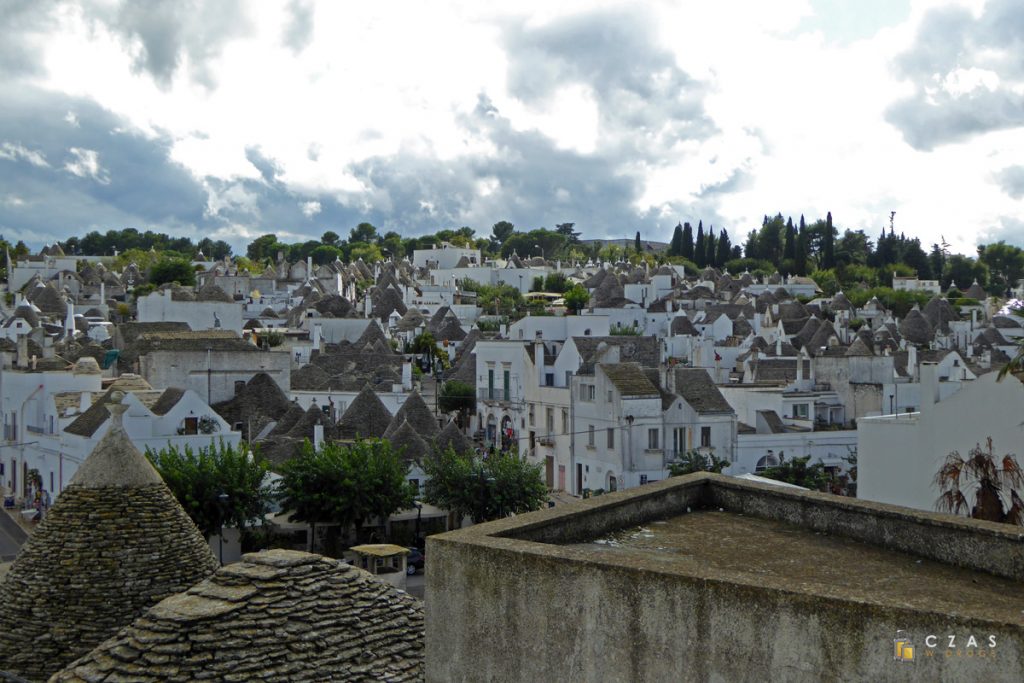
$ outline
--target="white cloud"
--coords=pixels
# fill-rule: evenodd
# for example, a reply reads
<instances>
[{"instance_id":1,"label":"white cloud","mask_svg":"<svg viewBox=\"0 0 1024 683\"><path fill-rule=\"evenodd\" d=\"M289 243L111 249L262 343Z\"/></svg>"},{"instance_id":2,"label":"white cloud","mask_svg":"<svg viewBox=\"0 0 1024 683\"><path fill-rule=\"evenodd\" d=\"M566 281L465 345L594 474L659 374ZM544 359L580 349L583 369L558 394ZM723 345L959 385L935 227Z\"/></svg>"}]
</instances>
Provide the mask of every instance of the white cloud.
<instances>
[{"instance_id":1,"label":"white cloud","mask_svg":"<svg viewBox=\"0 0 1024 683\"><path fill-rule=\"evenodd\" d=\"M72 147L67 150L72 158L64 163L64 170L79 177L94 180L103 185L110 184L109 172L100 165L98 151L76 147Z\"/></svg>"},{"instance_id":2,"label":"white cloud","mask_svg":"<svg viewBox=\"0 0 1024 683\"><path fill-rule=\"evenodd\" d=\"M49 165L41 151L29 149L22 145L9 142L5 142L0 145L0 159L15 161L23 160L37 167L48 167Z\"/></svg>"},{"instance_id":3,"label":"white cloud","mask_svg":"<svg viewBox=\"0 0 1024 683\"><path fill-rule=\"evenodd\" d=\"M897 227L927 243L961 234L961 249L1005 219L1024 220L1024 207L1002 189L992 170L1018 165L1024 148L1018 128L995 130L929 151L911 146L887 117L889 106L918 92L892 66L915 45L935 45L919 32L942 1L914 0L906 17L893 9L872 36L834 41L820 15L828 3L793 0L710 3L652 2L639 8L622 2L524 0L514 5L403 2L385 5L281 0L239 6L239 31L215 22L194 37L173 31L196 23L175 11L168 27L135 13L116 22L90 2L61 4L36 42L43 69L24 77L54 92L91 98L149 136L167 135L171 156L207 188L206 214L239 229L277 218L259 200L275 190L297 218L330 217L337 207L389 216L397 223L431 219L472 225L484 233L493 222L548 202L552 216L529 217L541 224L577 220L580 201L614 201L636 216L658 215L667 236L676 219L694 220L714 214L737 244L765 213L806 214L810 221L831 210L838 225L877 233L891 209L897 211ZM975 60L935 69L929 85L937 103L953 98L972 113L972 98L1018 86L999 59L972 42ZM618 33L606 19L618 13L647 32L621 52L608 40L608 54L586 52L587 45L559 44L530 42L539 33L573 23ZM98 153L69 137L63 144L73 155L63 168L79 177L110 183ZM0 144L0 158L44 167L61 152L25 140ZM482 93L515 135L473 119ZM254 147L275 164L274 187L264 182L246 152ZM515 26L532 52L506 48L509 26ZM595 222L581 227L588 235L621 230L622 226ZM939 40L935 54L922 52L920 71L946 55ZM686 98L672 100L674 79L687 84ZM64 120L74 128L86 110L68 111ZM971 17L981 17L990 7L971 0ZM622 212L594 210L621 221Z\"/></svg>"}]
</instances>

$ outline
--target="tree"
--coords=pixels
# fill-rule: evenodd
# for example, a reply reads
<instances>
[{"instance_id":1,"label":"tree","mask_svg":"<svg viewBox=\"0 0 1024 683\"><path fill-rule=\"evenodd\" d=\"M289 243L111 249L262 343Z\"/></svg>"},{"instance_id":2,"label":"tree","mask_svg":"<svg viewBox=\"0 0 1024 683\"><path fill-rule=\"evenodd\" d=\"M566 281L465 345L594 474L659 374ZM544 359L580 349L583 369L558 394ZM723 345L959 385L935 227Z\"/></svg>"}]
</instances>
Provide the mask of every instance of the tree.
<instances>
[{"instance_id":1,"label":"tree","mask_svg":"<svg viewBox=\"0 0 1024 683\"><path fill-rule=\"evenodd\" d=\"M222 240L215 241L209 238L203 238L197 245L197 250L202 252L206 258L217 260L223 259L231 254L232 250L231 246L226 242Z\"/></svg>"},{"instance_id":2,"label":"tree","mask_svg":"<svg viewBox=\"0 0 1024 683\"><path fill-rule=\"evenodd\" d=\"M1000 458L994 454L992 438L988 437L985 449L978 443L969 453L966 460L956 451L949 453L934 479L934 485L941 490L935 509L953 514L967 514L972 518L1018 525L1024 525L1024 501L1018 491L1024 487L1024 474L1014 455L1006 454ZM974 499L973 505L968 499L973 493Z\"/></svg>"},{"instance_id":3,"label":"tree","mask_svg":"<svg viewBox=\"0 0 1024 683\"><path fill-rule=\"evenodd\" d=\"M310 255L315 265L322 265L332 263L343 256L343 252L335 246L324 244L315 248Z\"/></svg>"},{"instance_id":4,"label":"tree","mask_svg":"<svg viewBox=\"0 0 1024 683\"><path fill-rule=\"evenodd\" d=\"M827 490L831 480L829 475L825 472L823 463L817 462L812 465L808 465L811 455L786 460L784 454L780 452L780 464L766 469L759 474L765 477L793 484L817 491Z\"/></svg>"},{"instance_id":5,"label":"tree","mask_svg":"<svg viewBox=\"0 0 1024 683\"><path fill-rule=\"evenodd\" d=\"M795 250L794 263L794 268L795 274L803 276L807 274L808 239L806 226L804 216L801 214Z\"/></svg>"},{"instance_id":6,"label":"tree","mask_svg":"<svg viewBox=\"0 0 1024 683\"><path fill-rule=\"evenodd\" d=\"M822 237L822 253L819 267L823 269L828 269L834 267L835 263L834 252L834 244L835 230L832 224L832 217L829 211L826 218L824 233Z\"/></svg>"},{"instance_id":7,"label":"tree","mask_svg":"<svg viewBox=\"0 0 1024 683\"><path fill-rule=\"evenodd\" d=\"M713 230L713 226L709 225L709 229L705 239L705 265L708 267L715 267L718 265L715 261L717 254L716 248L717 244Z\"/></svg>"},{"instance_id":8,"label":"tree","mask_svg":"<svg viewBox=\"0 0 1024 683\"><path fill-rule=\"evenodd\" d=\"M172 282L177 282L183 286L195 286L195 271L192 265L188 260L175 258L168 258L159 261L151 267L148 278L151 285L158 286Z\"/></svg>"},{"instance_id":9,"label":"tree","mask_svg":"<svg viewBox=\"0 0 1024 683\"><path fill-rule=\"evenodd\" d=\"M287 245L279 243L275 234L265 234L252 241L247 247L246 256L253 261L259 261L265 259L275 260L279 251L287 249Z\"/></svg>"},{"instance_id":10,"label":"tree","mask_svg":"<svg viewBox=\"0 0 1024 683\"><path fill-rule=\"evenodd\" d=\"M556 224L555 232L566 237L567 244L572 245L579 244L580 232L573 230L575 223L568 223Z\"/></svg>"},{"instance_id":11,"label":"tree","mask_svg":"<svg viewBox=\"0 0 1024 683\"><path fill-rule=\"evenodd\" d=\"M942 280L942 289L947 289L951 286L956 286L962 290L968 289L975 280L984 288L988 283L988 269L984 263L980 263L969 257L958 254L953 254L946 259L945 270Z\"/></svg>"},{"instance_id":12,"label":"tree","mask_svg":"<svg viewBox=\"0 0 1024 683\"><path fill-rule=\"evenodd\" d=\"M569 285L566 275L561 272L550 272L544 279L543 291L555 293L563 293L568 289Z\"/></svg>"},{"instance_id":13,"label":"tree","mask_svg":"<svg viewBox=\"0 0 1024 683\"><path fill-rule=\"evenodd\" d=\"M712 472L719 473L731 463L727 460L721 459L710 453L704 454L697 450L690 450L679 455L676 461L670 463L670 476L680 476L697 472Z\"/></svg>"},{"instance_id":14,"label":"tree","mask_svg":"<svg viewBox=\"0 0 1024 683\"><path fill-rule=\"evenodd\" d=\"M422 463L425 473L429 478L425 486L424 499L429 503L448 510L460 518L470 516L476 523L539 509L547 497L547 488L542 479L540 465L531 464L514 451L492 453L483 459L470 452L459 454L450 448L434 457L428 458Z\"/></svg>"},{"instance_id":15,"label":"tree","mask_svg":"<svg viewBox=\"0 0 1024 683\"><path fill-rule=\"evenodd\" d=\"M718 240L715 261L716 266L722 267L731 259L731 245L727 231L723 228L720 232Z\"/></svg>"},{"instance_id":16,"label":"tree","mask_svg":"<svg viewBox=\"0 0 1024 683\"><path fill-rule=\"evenodd\" d=\"M641 254L642 250L640 233L638 230L635 235L634 246L636 254Z\"/></svg>"},{"instance_id":17,"label":"tree","mask_svg":"<svg viewBox=\"0 0 1024 683\"><path fill-rule=\"evenodd\" d=\"M514 233L515 229L514 225L511 222L502 220L496 223L492 226L492 233L494 241L497 242L499 247Z\"/></svg>"},{"instance_id":18,"label":"tree","mask_svg":"<svg viewBox=\"0 0 1024 683\"><path fill-rule=\"evenodd\" d=\"M697 266L703 268L706 264L706 247L702 221L699 221L697 233L694 248L693 259Z\"/></svg>"},{"instance_id":19,"label":"tree","mask_svg":"<svg viewBox=\"0 0 1024 683\"><path fill-rule=\"evenodd\" d=\"M324 232L321 238L321 242L325 245L331 246L335 246L341 237L336 233L329 230Z\"/></svg>"},{"instance_id":20,"label":"tree","mask_svg":"<svg viewBox=\"0 0 1024 683\"><path fill-rule=\"evenodd\" d=\"M438 406L441 411L447 413L458 412L460 416L460 424L466 424L465 416L476 411L476 389L474 385L454 380L449 380L443 384L438 395Z\"/></svg>"},{"instance_id":21,"label":"tree","mask_svg":"<svg viewBox=\"0 0 1024 683\"><path fill-rule=\"evenodd\" d=\"M680 222L675 228L667 251L669 256L682 256L683 236L682 224Z\"/></svg>"},{"instance_id":22,"label":"tree","mask_svg":"<svg viewBox=\"0 0 1024 683\"><path fill-rule=\"evenodd\" d=\"M688 222L685 222L683 226L682 245L682 250L681 254L684 258L692 261L694 257L694 239L692 227Z\"/></svg>"},{"instance_id":23,"label":"tree","mask_svg":"<svg viewBox=\"0 0 1024 683\"><path fill-rule=\"evenodd\" d=\"M377 228L368 222L362 222L350 231L349 243L365 243L374 244L378 239Z\"/></svg>"},{"instance_id":24,"label":"tree","mask_svg":"<svg viewBox=\"0 0 1024 683\"><path fill-rule=\"evenodd\" d=\"M978 246L979 261L985 264L989 269L993 283L1001 290L1015 286L1018 280L1024 277L1024 250L1018 247L1007 245L1003 240L987 245Z\"/></svg>"},{"instance_id":25,"label":"tree","mask_svg":"<svg viewBox=\"0 0 1024 683\"><path fill-rule=\"evenodd\" d=\"M589 304L590 295L586 288L579 284L576 284L566 292L563 296L567 309L574 313L578 313Z\"/></svg>"},{"instance_id":26,"label":"tree","mask_svg":"<svg viewBox=\"0 0 1024 683\"><path fill-rule=\"evenodd\" d=\"M269 510L273 492L265 482L269 465L245 445L238 448L220 442L195 452L189 445L182 450L175 446L169 446L158 451L147 448L146 454L171 491L204 536L209 537L218 532L222 526L233 526L243 530L262 518ZM228 498L221 500L221 494L226 494Z\"/></svg>"},{"instance_id":27,"label":"tree","mask_svg":"<svg viewBox=\"0 0 1024 683\"><path fill-rule=\"evenodd\" d=\"M354 525L357 539L361 536L363 524L375 518L383 523L393 512L413 507L416 490L406 478L408 467L397 453L392 450L390 442L382 439L370 439L345 445L335 442L325 442L317 449L306 439L295 458L286 461L279 467L282 478L280 483L281 503L284 509L293 512L289 520L304 522L312 525L315 537L315 524L337 523L342 530Z\"/></svg>"},{"instance_id":28,"label":"tree","mask_svg":"<svg viewBox=\"0 0 1024 683\"><path fill-rule=\"evenodd\" d=\"M787 219L786 225L784 255L784 259L791 259L795 261L796 255L796 242L797 238L796 233L791 217Z\"/></svg>"}]
</instances>

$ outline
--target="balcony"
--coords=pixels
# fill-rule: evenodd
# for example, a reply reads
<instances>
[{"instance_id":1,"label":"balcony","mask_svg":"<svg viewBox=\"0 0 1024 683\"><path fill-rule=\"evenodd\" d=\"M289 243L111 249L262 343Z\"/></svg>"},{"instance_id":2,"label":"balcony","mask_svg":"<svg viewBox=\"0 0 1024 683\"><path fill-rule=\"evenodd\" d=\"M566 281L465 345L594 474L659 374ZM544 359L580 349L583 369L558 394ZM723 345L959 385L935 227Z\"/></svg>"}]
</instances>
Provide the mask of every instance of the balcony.
<instances>
[{"instance_id":1,"label":"balcony","mask_svg":"<svg viewBox=\"0 0 1024 683\"><path fill-rule=\"evenodd\" d=\"M511 388L494 387L490 388L478 388L478 400L493 403L510 405L521 404L523 399Z\"/></svg>"}]
</instances>

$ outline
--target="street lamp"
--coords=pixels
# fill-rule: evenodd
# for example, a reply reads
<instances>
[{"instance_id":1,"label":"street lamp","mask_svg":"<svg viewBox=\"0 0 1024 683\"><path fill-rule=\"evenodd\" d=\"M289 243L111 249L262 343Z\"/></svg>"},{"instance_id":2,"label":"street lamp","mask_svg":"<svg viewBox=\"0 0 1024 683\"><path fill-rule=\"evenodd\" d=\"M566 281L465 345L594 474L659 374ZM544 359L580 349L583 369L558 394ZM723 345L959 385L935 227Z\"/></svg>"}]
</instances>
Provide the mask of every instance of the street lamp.
<instances>
[{"instance_id":1,"label":"street lamp","mask_svg":"<svg viewBox=\"0 0 1024 683\"><path fill-rule=\"evenodd\" d=\"M219 561L221 566L224 566L223 557L223 522L229 496L226 492L222 492L218 495L218 499L220 506L220 511L219 520L220 522L218 534L219 548Z\"/></svg>"},{"instance_id":2,"label":"street lamp","mask_svg":"<svg viewBox=\"0 0 1024 683\"><path fill-rule=\"evenodd\" d=\"M538 244L534 244L534 248L540 250L542 259L544 259L544 251L542 247Z\"/></svg>"},{"instance_id":3,"label":"street lamp","mask_svg":"<svg viewBox=\"0 0 1024 683\"><path fill-rule=\"evenodd\" d=\"M415 546L418 548L422 548L420 537L421 529L422 503L419 501L414 501L414 505L417 510L417 514L415 530Z\"/></svg>"}]
</instances>

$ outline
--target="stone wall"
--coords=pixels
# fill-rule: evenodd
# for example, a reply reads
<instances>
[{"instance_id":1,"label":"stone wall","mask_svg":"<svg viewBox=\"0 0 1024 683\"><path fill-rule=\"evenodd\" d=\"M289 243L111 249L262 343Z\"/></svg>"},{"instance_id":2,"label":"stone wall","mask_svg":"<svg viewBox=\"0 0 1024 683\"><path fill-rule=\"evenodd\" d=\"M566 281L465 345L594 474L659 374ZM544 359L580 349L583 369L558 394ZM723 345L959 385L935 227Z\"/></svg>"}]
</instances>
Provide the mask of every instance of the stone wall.
<instances>
[{"instance_id":1,"label":"stone wall","mask_svg":"<svg viewBox=\"0 0 1024 683\"><path fill-rule=\"evenodd\" d=\"M975 581L1024 581L1024 551L1013 528L829 496L737 482L717 474L675 478L640 488L428 538L427 681L757 681L964 680L1015 681L1024 678L1024 625L978 616L991 613L965 602L962 610L929 609L875 599L871 592L855 594L843 584L826 591L808 588L800 581L802 565L815 557L794 557L791 580L781 588L738 575L677 569L665 556L613 555L570 544L701 507L798 524L811 534L832 534L906 553L907 571L913 573L917 556L971 569ZM924 634L997 637L998 647L978 657L923 657ZM893 661L893 639L899 629L915 635L919 660L912 664ZM856 554L848 557L851 576L858 571Z\"/></svg>"}]
</instances>

